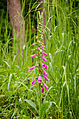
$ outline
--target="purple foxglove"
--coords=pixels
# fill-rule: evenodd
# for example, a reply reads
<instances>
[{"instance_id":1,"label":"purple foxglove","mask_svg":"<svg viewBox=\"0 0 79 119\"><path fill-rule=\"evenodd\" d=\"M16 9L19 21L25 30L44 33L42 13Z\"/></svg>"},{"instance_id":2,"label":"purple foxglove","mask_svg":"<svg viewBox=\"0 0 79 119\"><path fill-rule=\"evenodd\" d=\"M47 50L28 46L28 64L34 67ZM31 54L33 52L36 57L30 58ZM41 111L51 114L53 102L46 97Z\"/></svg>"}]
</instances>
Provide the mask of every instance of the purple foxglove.
<instances>
[{"instance_id":1,"label":"purple foxglove","mask_svg":"<svg viewBox=\"0 0 79 119\"><path fill-rule=\"evenodd\" d=\"M36 49L31 49L33 51Z\"/></svg>"},{"instance_id":2,"label":"purple foxglove","mask_svg":"<svg viewBox=\"0 0 79 119\"><path fill-rule=\"evenodd\" d=\"M45 57L47 54L48 53L42 52L42 53Z\"/></svg>"},{"instance_id":3,"label":"purple foxglove","mask_svg":"<svg viewBox=\"0 0 79 119\"><path fill-rule=\"evenodd\" d=\"M45 76L44 75L45 80L49 81L49 79Z\"/></svg>"},{"instance_id":4,"label":"purple foxglove","mask_svg":"<svg viewBox=\"0 0 79 119\"><path fill-rule=\"evenodd\" d=\"M42 72L41 70L41 74L44 74Z\"/></svg>"},{"instance_id":5,"label":"purple foxglove","mask_svg":"<svg viewBox=\"0 0 79 119\"><path fill-rule=\"evenodd\" d=\"M44 86L47 90L49 88L44 82Z\"/></svg>"},{"instance_id":6,"label":"purple foxglove","mask_svg":"<svg viewBox=\"0 0 79 119\"><path fill-rule=\"evenodd\" d=\"M46 65L42 62L41 61L41 66L47 69L48 69L48 66Z\"/></svg>"},{"instance_id":7,"label":"purple foxglove","mask_svg":"<svg viewBox=\"0 0 79 119\"><path fill-rule=\"evenodd\" d=\"M31 83L31 84L33 87L36 81L36 79L34 79Z\"/></svg>"},{"instance_id":8,"label":"purple foxglove","mask_svg":"<svg viewBox=\"0 0 79 119\"><path fill-rule=\"evenodd\" d=\"M42 45L43 48L46 46Z\"/></svg>"},{"instance_id":9,"label":"purple foxglove","mask_svg":"<svg viewBox=\"0 0 79 119\"><path fill-rule=\"evenodd\" d=\"M39 41L40 44L44 44L44 43Z\"/></svg>"},{"instance_id":10,"label":"purple foxglove","mask_svg":"<svg viewBox=\"0 0 79 119\"><path fill-rule=\"evenodd\" d=\"M42 56L42 58L46 63L47 59L46 60L44 56Z\"/></svg>"},{"instance_id":11,"label":"purple foxglove","mask_svg":"<svg viewBox=\"0 0 79 119\"><path fill-rule=\"evenodd\" d=\"M34 69L36 67L34 66L30 68L29 68L28 72Z\"/></svg>"},{"instance_id":12,"label":"purple foxglove","mask_svg":"<svg viewBox=\"0 0 79 119\"><path fill-rule=\"evenodd\" d=\"M42 48L42 50L47 50L43 48Z\"/></svg>"},{"instance_id":13,"label":"purple foxglove","mask_svg":"<svg viewBox=\"0 0 79 119\"><path fill-rule=\"evenodd\" d=\"M49 66L45 65L45 68L48 69L48 67Z\"/></svg>"},{"instance_id":14,"label":"purple foxglove","mask_svg":"<svg viewBox=\"0 0 79 119\"><path fill-rule=\"evenodd\" d=\"M40 74L38 78L38 83L42 83L42 78Z\"/></svg>"},{"instance_id":15,"label":"purple foxglove","mask_svg":"<svg viewBox=\"0 0 79 119\"><path fill-rule=\"evenodd\" d=\"M42 62L41 61L41 66L45 68L45 64Z\"/></svg>"},{"instance_id":16,"label":"purple foxglove","mask_svg":"<svg viewBox=\"0 0 79 119\"><path fill-rule=\"evenodd\" d=\"M35 54L30 56L32 57L32 58L38 55Z\"/></svg>"},{"instance_id":17,"label":"purple foxglove","mask_svg":"<svg viewBox=\"0 0 79 119\"><path fill-rule=\"evenodd\" d=\"M40 47L38 47L38 50L40 50Z\"/></svg>"},{"instance_id":18,"label":"purple foxglove","mask_svg":"<svg viewBox=\"0 0 79 119\"><path fill-rule=\"evenodd\" d=\"M47 77L48 74L43 68L44 75L46 75Z\"/></svg>"},{"instance_id":19,"label":"purple foxglove","mask_svg":"<svg viewBox=\"0 0 79 119\"><path fill-rule=\"evenodd\" d=\"M41 90L43 94L44 92L44 88L42 86Z\"/></svg>"},{"instance_id":20,"label":"purple foxglove","mask_svg":"<svg viewBox=\"0 0 79 119\"><path fill-rule=\"evenodd\" d=\"M34 45L38 43L36 43L31 44Z\"/></svg>"},{"instance_id":21,"label":"purple foxglove","mask_svg":"<svg viewBox=\"0 0 79 119\"><path fill-rule=\"evenodd\" d=\"M45 43L41 42L39 43L43 44Z\"/></svg>"}]
</instances>

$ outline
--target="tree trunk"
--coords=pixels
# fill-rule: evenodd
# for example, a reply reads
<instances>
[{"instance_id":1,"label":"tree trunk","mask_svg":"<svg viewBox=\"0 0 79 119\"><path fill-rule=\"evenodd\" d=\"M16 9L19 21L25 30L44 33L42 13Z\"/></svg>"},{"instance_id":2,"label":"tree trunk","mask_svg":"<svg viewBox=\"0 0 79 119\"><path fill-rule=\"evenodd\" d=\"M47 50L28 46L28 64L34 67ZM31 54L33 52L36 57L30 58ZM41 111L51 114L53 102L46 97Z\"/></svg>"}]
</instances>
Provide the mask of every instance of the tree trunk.
<instances>
[{"instance_id":1,"label":"tree trunk","mask_svg":"<svg viewBox=\"0 0 79 119\"><path fill-rule=\"evenodd\" d=\"M24 21L22 15L21 5L20 0L8 0L8 8L10 20L12 28L12 33L14 37L15 35L15 46L17 50L17 52L22 54L23 50L23 46L25 43L25 32Z\"/></svg>"}]
</instances>

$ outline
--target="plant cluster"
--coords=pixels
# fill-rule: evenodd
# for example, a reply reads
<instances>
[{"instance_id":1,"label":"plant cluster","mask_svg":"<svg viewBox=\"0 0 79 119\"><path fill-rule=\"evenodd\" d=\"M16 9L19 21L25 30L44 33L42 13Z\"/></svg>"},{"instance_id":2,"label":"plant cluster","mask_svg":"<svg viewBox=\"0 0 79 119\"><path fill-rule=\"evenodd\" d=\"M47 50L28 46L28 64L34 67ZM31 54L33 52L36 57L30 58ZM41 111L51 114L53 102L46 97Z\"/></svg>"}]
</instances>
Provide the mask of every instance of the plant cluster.
<instances>
[{"instance_id":1,"label":"plant cluster","mask_svg":"<svg viewBox=\"0 0 79 119\"><path fill-rule=\"evenodd\" d=\"M38 39L37 43L33 43L32 46L36 45L36 47L34 50L32 47L31 51L33 52L33 55L31 55L31 58L36 58L36 65L29 68L28 72L29 72L35 68L36 68L37 71L38 69L38 74L39 72L38 77L34 77L36 78L32 80L31 85L34 86L35 82L38 81L39 85L40 83L42 93L44 93L44 86L46 90L47 89L49 88L46 84L45 82L50 80L47 78L48 74L46 71L48 68L49 67L45 64L47 61L47 59L45 58L47 55L45 46L43 42L40 42ZM44 78L45 80L46 81L43 80Z\"/></svg>"}]
</instances>

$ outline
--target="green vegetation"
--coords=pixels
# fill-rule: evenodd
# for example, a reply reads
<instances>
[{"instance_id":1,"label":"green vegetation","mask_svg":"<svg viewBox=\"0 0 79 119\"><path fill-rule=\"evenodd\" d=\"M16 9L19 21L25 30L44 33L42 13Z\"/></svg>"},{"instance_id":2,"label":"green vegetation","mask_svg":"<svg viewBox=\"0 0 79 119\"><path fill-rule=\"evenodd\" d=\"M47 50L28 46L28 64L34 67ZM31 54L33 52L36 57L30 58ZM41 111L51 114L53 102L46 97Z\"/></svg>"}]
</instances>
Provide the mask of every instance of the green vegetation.
<instances>
[{"instance_id":1,"label":"green vegetation","mask_svg":"<svg viewBox=\"0 0 79 119\"><path fill-rule=\"evenodd\" d=\"M43 101L43 104L41 101L40 114L40 119L79 119L79 61L79 27L79 2L74 0L52 0L51 4L48 1L43 4L43 8L45 11L46 20L46 24L44 28L43 22L43 18L40 19L42 19L40 25L38 22L38 26L42 26L37 28L42 30L37 34L39 35L43 33L47 36L45 36L46 42L46 48L48 55L48 77L50 80L47 84L50 88L44 92L41 96ZM6 13L5 14L5 10L1 10L0 19L0 119L39 119L39 115L38 110L39 106L38 91L38 84L33 87L31 85L31 81L36 74L35 70L31 71L33 72L28 72L29 65L30 66L32 66L32 61L30 57L31 51L31 44L36 41L36 31L31 32L31 24L36 25L35 20L34 22L33 18L38 21L37 3L31 4L28 6L29 10L26 15L24 11L26 6L25 6L23 0L22 3L23 7L23 12L26 16L23 18L27 18L26 29L26 37L27 41L26 44L23 49L23 59L20 55L19 59L15 49L14 40L12 37L10 22L8 16L8 9ZM48 17L46 11L48 8ZM32 16L32 21L31 18L31 14ZM50 10L49 12L49 8L50 6Z\"/></svg>"}]
</instances>

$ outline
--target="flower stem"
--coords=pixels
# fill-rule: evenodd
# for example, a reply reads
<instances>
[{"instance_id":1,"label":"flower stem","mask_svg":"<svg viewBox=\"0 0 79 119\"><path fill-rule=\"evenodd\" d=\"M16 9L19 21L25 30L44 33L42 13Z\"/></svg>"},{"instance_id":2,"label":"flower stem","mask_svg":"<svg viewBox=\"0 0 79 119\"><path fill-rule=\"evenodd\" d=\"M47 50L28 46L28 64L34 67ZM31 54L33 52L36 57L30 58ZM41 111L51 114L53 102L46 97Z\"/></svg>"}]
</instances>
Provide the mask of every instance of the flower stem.
<instances>
[{"instance_id":1,"label":"flower stem","mask_svg":"<svg viewBox=\"0 0 79 119\"><path fill-rule=\"evenodd\" d=\"M40 115L41 117L40 113L41 101L41 84L39 82L39 119L41 119L41 118Z\"/></svg>"}]
</instances>

